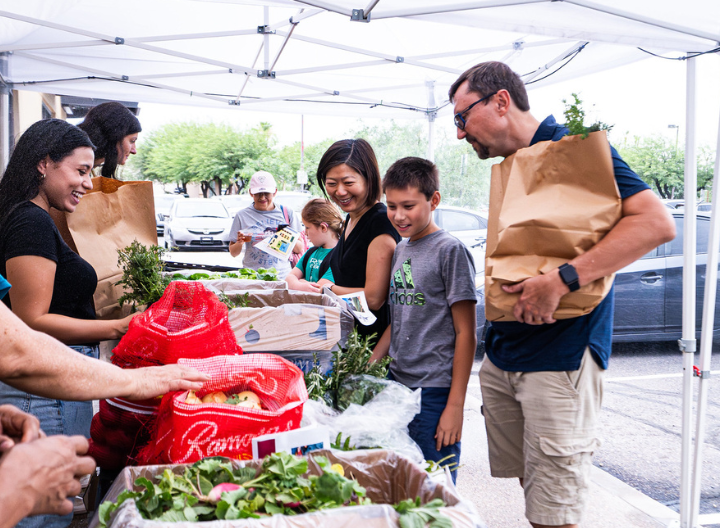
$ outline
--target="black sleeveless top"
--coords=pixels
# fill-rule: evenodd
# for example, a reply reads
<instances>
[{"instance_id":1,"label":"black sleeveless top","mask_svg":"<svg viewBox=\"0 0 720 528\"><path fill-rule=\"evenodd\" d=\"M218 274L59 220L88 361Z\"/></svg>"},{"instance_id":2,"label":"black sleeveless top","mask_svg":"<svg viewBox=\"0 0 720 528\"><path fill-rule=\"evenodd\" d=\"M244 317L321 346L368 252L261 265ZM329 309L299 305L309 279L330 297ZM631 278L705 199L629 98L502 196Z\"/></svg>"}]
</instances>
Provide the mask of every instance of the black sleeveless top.
<instances>
[{"instance_id":1,"label":"black sleeveless top","mask_svg":"<svg viewBox=\"0 0 720 528\"><path fill-rule=\"evenodd\" d=\"M382 203L377 203L362 216L347 238L345 236L349 218L346 218L342 233L338 243L335 247L325 258L320 269L321 277L330 265L336 285L343 287L361 288L365 286L367 267L367 258L369 245L377 237L384 234L392 236L396 243L402 239L388 219L386 206ZM378 318L376 322L369 326L358 324L358 331L362 337L376 333L375 343L380 338L391 321L387 301L379 310L371 312Z\"/></svg>"}]
</instances>

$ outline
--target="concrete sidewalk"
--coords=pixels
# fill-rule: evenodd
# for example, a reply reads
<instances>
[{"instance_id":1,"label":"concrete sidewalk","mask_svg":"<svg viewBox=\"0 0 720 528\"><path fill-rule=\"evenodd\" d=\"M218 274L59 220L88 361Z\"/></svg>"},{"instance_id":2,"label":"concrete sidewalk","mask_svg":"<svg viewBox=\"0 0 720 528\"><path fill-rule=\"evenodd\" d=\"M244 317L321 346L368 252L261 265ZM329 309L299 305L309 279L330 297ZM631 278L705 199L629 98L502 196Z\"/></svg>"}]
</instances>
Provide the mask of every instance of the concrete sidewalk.
<instances>
[{"instance_id":1,"label":"concrete sidewalk","mask_svg":"<svg viewBox=\"0 0 720 528\"><path fill-rule=\"evenodd\" d=\"M466 399L461 466L457 485L459 493L466 499L474 503L481 517L489 528L527 528L531 526L524 516L524 495L517 479L494 479L490 475L487 453L487 444L483 418L480 414L480 401L469 392ZM593 467L589 501L581 528L659 528L680 526L678 513L650 498L597 467Z\"/></svg>"}]
</instances>

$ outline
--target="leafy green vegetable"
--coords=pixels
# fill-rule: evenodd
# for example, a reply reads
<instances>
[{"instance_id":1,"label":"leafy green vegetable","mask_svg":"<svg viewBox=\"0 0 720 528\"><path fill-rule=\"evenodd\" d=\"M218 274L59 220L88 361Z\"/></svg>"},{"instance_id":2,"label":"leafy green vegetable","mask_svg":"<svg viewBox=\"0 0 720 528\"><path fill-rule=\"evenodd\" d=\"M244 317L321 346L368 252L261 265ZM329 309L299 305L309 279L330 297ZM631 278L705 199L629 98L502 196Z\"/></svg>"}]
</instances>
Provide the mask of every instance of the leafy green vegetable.
<instances>
[{"instance_id":1,"label":"leafy green vegetable","mask_svg":"<svg viewBox=\"0 0 720 528\"><path fill-rule=\"evenodd\" d=\"M123 268L123 277L116 285L125 285L130 291L121 296L118 301L121 306L127 303L132 304L132 311L136 310L138 306L149 305L160 299L171 279L162 275L164 264L162 260L164 249L155 245L146 247L135 239L131 245L118 251L118 264Z\"/></svg>"},{"instance_id":2,"label":"leafy green vegetable","mask_svg":"<svg viewBox=\"0 0 720 528\"><path fill-rule=\"evenodd\" d=\"M439 498L434 499L423 506L422 507L420 499L418 496L415 500L409 499L402 501L393 507L400 515L399 523L401 528L423 528L427 525L431 528L452 528L452 523L451 519L439 511L439 507L444 507L445 503Z\"/></svg>"},{"instance_id":3,"label":"leafy green vegetable","mask_svg":"<svg viewBox=\"0 0 720 528\"><path fill-rule=\"evenodd\" d=\"M370 504L369 499L365 498L365 489L354 480L348 479L333 470L330 463L325 457L317 456L315 460L324 472L321 476L313 475L305 477L308 467L307 459L281 452L270 455L265 458L259 472L251 468L233 469L231 463L222 458L208 458L187 467L181 476L167 470L155 477L156 483L142 477L135 480L135 487L142 491L124 491L115 503L105 502L99 507L100 526L106 526L111 520L111 514L126 500L134 500L142 518L169 521L201 521L219 519L238 519L277 514L294 515L306 512L349 505ZM228 482L241 486L237 490L223 492L218 503L214 505L208 496L213 487Z\"/></svg>"}]
</instances>

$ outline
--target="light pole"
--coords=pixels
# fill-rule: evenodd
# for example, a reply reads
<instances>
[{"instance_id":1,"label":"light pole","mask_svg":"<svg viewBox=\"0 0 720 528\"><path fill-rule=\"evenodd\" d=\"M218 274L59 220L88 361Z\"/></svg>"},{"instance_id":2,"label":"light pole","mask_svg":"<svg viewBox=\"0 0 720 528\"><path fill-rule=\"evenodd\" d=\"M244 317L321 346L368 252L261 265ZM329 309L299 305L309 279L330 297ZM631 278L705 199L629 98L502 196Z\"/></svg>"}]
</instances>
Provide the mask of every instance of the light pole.
<instances>
[{"instance_id":1,"label":"light pole","mask_svg":"<svg viewBox=\"0 0 720 528\"><path fill-rule=\"evenodd\" d=\"M678 147L679 131L680 125L670 124L668 126L669 129L675 129L676 131L676 142L675 151L677 152Z\"/></svg>"}]
</instances>

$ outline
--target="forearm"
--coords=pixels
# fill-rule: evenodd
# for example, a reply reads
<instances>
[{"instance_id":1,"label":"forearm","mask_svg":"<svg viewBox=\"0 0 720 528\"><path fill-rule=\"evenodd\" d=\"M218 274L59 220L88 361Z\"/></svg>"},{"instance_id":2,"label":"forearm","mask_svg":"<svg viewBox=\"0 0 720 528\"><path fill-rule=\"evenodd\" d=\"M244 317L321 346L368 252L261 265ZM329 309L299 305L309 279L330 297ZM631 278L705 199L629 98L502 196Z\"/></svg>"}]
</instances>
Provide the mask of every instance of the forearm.
<instances>
[{"instance_id":1,"label":"forearm","mask_svg":"<svg viewBox=\"0 0 720 528\"><path fill-rule=\"evenodd\" d=\"M352 293L363 292L365 288L357 287L350 287L338 286L336 283L332 288L332 292L337 295L346 295Z\"/></svg>"},{"instance_id":2,"label":"forearm","mask_svg":"<svg viewBox=\"0 0 720 528\"><path fill-rule=\"evenodd\" d=\"M391 326L388 326L383 333L381 337L378 341L369 360L369 363L372 363L381 359L388 355L391 341Z\"/></svg>"},{"instance_id":3,"label":"forearm","mask_svg":"<svg viewBox=\"0 0 720 528\"><path fill-rule=\"evenodd\" d=\"M302 238L298 238L293 248L293 253L300 254L304 253L306 249L303 242Z\"/></svg>"},{"instance_id":4,"label":"forearm","mask_svg":"<svg viewBox=\"0 0 720 528\"><path fill-rule=\"evenodd\" d=\"M229 247L229 251L231 255L231 256L236 257L240 255L242 251L244 243L245 242L240 242L234 241L236 242L230 242Z\"/></svg>"},{"instance_id":5,"label":"forearm","mask_svg":"<svg viewBox=\"0 0 720 528\"><path fill-rule=\"evenodd\" d=\"M581 286L611 274L634 262L658 246L675 238L674 222L667 208L647 189L623 201L623 216L602 240L585 253L569 262L576 268Z\"/></svg>"},{"instance_id":6,"label":"forearm","mask_svg":"<svg viewBox=\"0 0 720 528\"><path fill-rule=\"evenodd\" d=\"M477 346L476 309L475 301L460 301L453 304L451 308L455 333L455 341L451 387L448 399L448 406L456 406L462 409L464 405L468 382L474 361Z\"/></svg>"},{"instance_id":7,"label":"forearm","mask_svg":"<svg viewBox=\"0 0 720 528\"><path fill-rule=\"evenodd\" d=\"M69 400L88 400L114 396L133 390L134 384L127 373L116 366L89 358L73 351L49 336L32 330L26 326L3 305L0 308L2 317L1 346L3 360L0 364L0 380L18 389L45 397Z\"/></svg>"},{"instance_id":8,"label":"forearm","mask_svg":"<svg viewBox=\"0 0 720 528\"><path fill-rule=\"evenodd\" d=\"M119 320L87 320L68 317L56 314L48 313L24 322L32 329L46 334L68 345L84 344L108 340L120 339L123 334L122 325Z\"/></svg>"},{"instance_id":9,"label":"forearm","mask_svg":"<svg viewBox=\"0 0 720 528\"><path fill-rule=\"evenodd\" d=\"M291 271L291 273L286 276L285 281L288 285L288 289L295 290L299 289L300 285L300 279L295 274L296 268Z\"/></svg>"},{"instance_id":10,"label":"forearm","mask_svg":"<svg viewBox=\"0 0 720 528\"><path fill-rule=\"evenodd\" d=\"M455 351L453 362L453 371L450 391L447 406L452 405L463 409L467 390L467 387L474 362L475 352L477 345L477 341L476 332L466 332L456 336Z\"/></svg>"}]
</instances>

